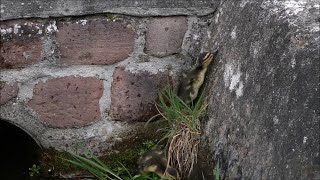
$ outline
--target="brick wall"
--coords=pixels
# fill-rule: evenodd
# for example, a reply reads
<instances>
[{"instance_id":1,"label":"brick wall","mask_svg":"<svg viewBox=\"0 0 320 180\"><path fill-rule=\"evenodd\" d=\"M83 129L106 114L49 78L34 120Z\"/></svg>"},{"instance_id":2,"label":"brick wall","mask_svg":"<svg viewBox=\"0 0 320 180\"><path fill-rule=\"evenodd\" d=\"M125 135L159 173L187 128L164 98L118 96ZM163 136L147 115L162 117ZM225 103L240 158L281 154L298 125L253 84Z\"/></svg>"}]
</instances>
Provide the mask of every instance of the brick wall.
<instances>
[{"instance_id":1,"label":"brick wall","mask_svg":"<svg viewBox=\"0 0 320 180\"><path fill-rule=\"evenodd\" d=\"M201 42L207 30L200 28L206 26L210 20L206 17L202 18L186 16L152 17L138 17L110 14L102 14L77 17L62 17L42 19L36 18L1 21L1 53L0 58L1 80L1 119L7 120L20 126L28 132L44 146L66 146L82 140L100 143L125 131L130 131L130 124L137 122L144 122L157 113L154 104L157 99L159 90L169 83L177 84L179 75L182 70L188 68L195 63L193 59L206 45Z\"/></svg>"},{"instance_id":2,"label":"brick wall","mask_svg":"<svg viewBox=\"0 0 320 180\"><path fill-rule=\"evenodd\" d=\"M191 1L152 0L134 1L114 1L58 0L54 1L20 0L1 0L0 5L0 52L0 95L0 119L8 121L23 129L45 148L51 146L72 150L73 145L81 144L96 151L110 150L118 145L127 148L139 138L150 136L144 127L146 120L156 112L152 105L157 97L157 91L169 81L177 82L180 71L189 68L194 64L194 58L199 52L219 46L219 55L213 66L208 72L206 81L208 106L205 118L201 121L203 129L198 158L198 168L211 174L216 162L220 162L222 179L304 179L319 179L320 175L317 169L319 162L319 76L319 3L315 0L301 1L281 1L260 0L252 1L227 1L213 0ZM155 132L161 124L151 124L155 127L151 132ZM204 171L201 175L208 177Z\"/></svg>"}]
</instances>

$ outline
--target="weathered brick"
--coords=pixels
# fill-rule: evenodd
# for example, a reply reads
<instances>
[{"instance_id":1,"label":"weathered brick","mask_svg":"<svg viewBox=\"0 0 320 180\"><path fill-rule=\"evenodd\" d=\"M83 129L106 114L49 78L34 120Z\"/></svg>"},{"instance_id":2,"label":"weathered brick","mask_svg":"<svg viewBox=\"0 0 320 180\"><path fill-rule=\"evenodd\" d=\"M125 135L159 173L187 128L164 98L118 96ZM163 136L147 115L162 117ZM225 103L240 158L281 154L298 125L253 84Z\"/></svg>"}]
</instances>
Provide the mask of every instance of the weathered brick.
<instances>
[{"instance_id":1,"label":"weathered brick","mask_svg":"<svg viewBox=\"0 0 320 180\"><path fill-rule=\"evenodd\" d=\"M12 21L5 21L1 22L0 29L1 33L0 48L0 68L6 67L8 68L15 67L23 65L32 64L40 61L42 49L42 37L44 36L44 32L45 28L43 24L35 22L24 20L14 20Z\"/></svg>"},{"instance_id":2,"label":"weathered brick","mask_svg":"<svg viewBox=\"0 0 320 180\"><path fill-rule=\"evenodd\" d=\"M92 19L68 22L62 22L58 23L58 29L57 38L60 46L59 48L62 55L61 58L61 62L64 64L112 64L126 59L133 50L134 42L134 31L122 22L117 22L109 21L105 18L95 18L97 19Z\"/></svg>"},{"instance_id":3,"label":"weathered brick","mask_svg":"<svg viewBox=\"0 0 320 180\"><path fill-rule=\"evenodd\" d=\"M148 25L148 28L146 38L146 53L160 57L180 52L183 39L187 29L187 21L186 17L180 17L168 17L156 18L152 19Z\"/></svg>"},{"instance_id":4,"label":"weathered brick","mask_svg":"<svg viewBox=\"0 0 320 180\"><path fill-rule=\"evenodd\" d=\"M9 83L1 81L0 82L0 105L2 105L6 103L13 98L17 96L18 92L18 87L17 83Z\"/></svg>"},{"instance_id":5,"label":"weathered brick","mask_svg":"<svg viewBox=\"0 0 320 180\"><path fill-rule=\"evenodd\" d=\"M113 119L123 121L147 121L151 117L157 113L157 111L154 104L158 97L158 93L161 87L163 87L170 81L167 73L150 74L150 73L143 71L136 73L132 73L121 68L116 68L113 75L113 79L111 91L111 105L110 114Z\"/></svg>"},{"instance_id":6,"label":"weathered brick","mask_svg":"<svg viewBox=\"0 0 320 180\"><path fill-rule=\"evenodd\" d=\"M82 77L69 76L65 77L50 79L45 82L40 82L34 87L32 99L27 104L39 115L39 119L44 122L54 127L66 128L71 127L78 127L98 120L101 116L99 105L99 99L101 98L103 90L103 83L102 81L92 77Z\"/></svg>"}]
</instances>

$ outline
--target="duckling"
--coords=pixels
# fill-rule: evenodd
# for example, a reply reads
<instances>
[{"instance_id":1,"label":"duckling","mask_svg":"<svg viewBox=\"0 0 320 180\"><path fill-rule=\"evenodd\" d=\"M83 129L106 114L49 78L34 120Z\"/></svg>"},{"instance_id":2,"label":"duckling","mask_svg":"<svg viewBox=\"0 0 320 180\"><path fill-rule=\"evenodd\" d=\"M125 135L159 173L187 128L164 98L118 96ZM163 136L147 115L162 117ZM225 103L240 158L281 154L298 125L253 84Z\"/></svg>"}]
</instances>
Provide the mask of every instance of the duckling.
<instances>
[{"instance_id":1,"label":"duckling","mask_svg":"<svg viewBox=\"0 0 320 180\"><path fill-rule=\"evenodd\" d=\"M165 157L163 151L151 150L146 152L139 158L138 162L139 168L142 169L143 172L152 172L156 173L159 177L164 178L162 179L174 180L178 179L178 173L176 169L171 167L167 167L167 160Z\"/></svg>"},{"instance_id":2,"label":"duckling","mask_svg":"<svg viewBox=\"0 0 320 180\"><path fill-rule=\"evenodd\" d=\"M198 92L204 81L205 75L208 67L214 58L217 54L218 50L218 48L214 48L212 52L205 52L200 54L199 59L200 64L190 72L188 73L184 73L182 74L182 78L178 92L178 96L186 103L188 104L192 102L197 98L198 94Z\"/></svg>"}]
</instances>

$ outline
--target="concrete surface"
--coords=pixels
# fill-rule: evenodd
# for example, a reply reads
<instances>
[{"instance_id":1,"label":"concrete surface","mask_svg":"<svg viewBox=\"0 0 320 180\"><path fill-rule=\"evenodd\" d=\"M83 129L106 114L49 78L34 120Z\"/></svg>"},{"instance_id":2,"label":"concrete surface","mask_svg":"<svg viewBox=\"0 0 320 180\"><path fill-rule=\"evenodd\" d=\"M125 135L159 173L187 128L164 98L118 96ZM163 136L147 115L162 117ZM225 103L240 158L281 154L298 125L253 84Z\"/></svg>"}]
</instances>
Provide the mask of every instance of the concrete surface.
<instances>
[{"instance_id":1,"label":"concrete surface","mask_svg":"<svg viewBox=\"0 0 320 180\"><path fill-rule=\"evenodd\" d=\"M186 0L173 1L169 0L147 0L149 1L142 0L130 1L124 0L116 1L94 0L90 1L84 0L60 0L56 1L52 0L48 1L27 0L18 0L14 1L8 0L2 0L0 9L1 13L1 20L15 19L19 18L36 17L40 17L44 18L51 17L74 16L103 13L112 13L146 17L147 16L161 16L184 15L207 15L213 12L217 6L217 1L207 0L198 1Z\"/></svg>"}]
</instances>

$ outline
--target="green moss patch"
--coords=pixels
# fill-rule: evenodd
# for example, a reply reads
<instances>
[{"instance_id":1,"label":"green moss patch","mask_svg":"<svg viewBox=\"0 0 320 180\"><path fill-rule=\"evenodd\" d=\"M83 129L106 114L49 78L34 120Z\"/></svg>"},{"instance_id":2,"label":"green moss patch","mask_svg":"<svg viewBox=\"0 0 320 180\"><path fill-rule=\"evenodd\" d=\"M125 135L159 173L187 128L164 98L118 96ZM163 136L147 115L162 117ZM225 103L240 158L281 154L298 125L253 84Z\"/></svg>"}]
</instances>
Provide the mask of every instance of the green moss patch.
<instances>
[{"instance_id":1,"label":"green moss patch","mask_svg":"<svg viewBox=\"0 0 320 180\"><path fill-rule=\"evenodd\" d=\"M112 151L107 150L101 154L104 154L98 158L115 171L116 171L124 165L130 172L130 173L135 174L139 172L137 164L138 159L146 150L157 147L161 148L165 145L165 141L159 144L157 144L160 139L164 136L164 132L157 131L166 125L163 121L156 121L158 122L150 123L145 128L145 123L137 123L133 126L133 130L124 135L123 141L118 142L112 147ZM73 158L69 153L63 152L57 150L53 148L43 150L39 163L41 170L41 174L44 176L57 176L61 174L89 175L90 173L62 159L68 159L72 160ZM49 174L48 171L50 169L54 169L54 173Z\"/></svg>"}]
</instances>

